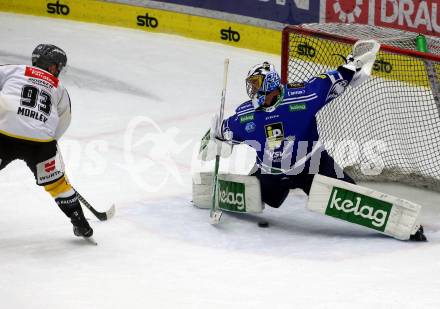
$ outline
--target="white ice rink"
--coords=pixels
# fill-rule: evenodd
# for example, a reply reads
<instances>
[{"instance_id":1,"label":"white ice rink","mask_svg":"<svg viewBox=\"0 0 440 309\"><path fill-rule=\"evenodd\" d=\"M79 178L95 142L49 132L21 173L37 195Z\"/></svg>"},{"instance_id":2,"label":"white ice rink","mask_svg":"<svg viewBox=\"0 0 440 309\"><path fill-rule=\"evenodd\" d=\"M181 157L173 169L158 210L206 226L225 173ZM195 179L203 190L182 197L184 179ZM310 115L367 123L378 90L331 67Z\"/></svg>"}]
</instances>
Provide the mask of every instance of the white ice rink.
<instances>
[{"instance_id":1,"label":"white ice rink","mask_svg":"<svg viewBox=\"0 0 440 309\"><path fill-rule=\"evenodd\" d=\"M212 114L218 109L224 57L231 59L227 98L227 115L246 98L244 78L249 67L266 59L280 66L279 57L180 37L104 26L19 15L0 14L0 64L12 63L17 64L29 63L32 50L38 43L54 43L67 51L69 68L62 78L72 98L73 118L72 124L61 144L71 182L97 209L104 210L115 202L117 209L115 218L107 222L99 222L86 210L99 245L94 247L73 236L70 223L43 189L36 186L32 175L23 162L15 162L0 172L0 309L25 309L189 308L440 308L440 195L409 188L379 185L374 187L422 204L424 224L429 243L402 242L309 212L305 208L305 197L292 194L280 209L268 209L261 215L271 223L268 229L257 228L257 216L224 214L221 225L214 227L209 224L207 211L191 206L191 173L197 142L208 126ZM244 169L249 162L243 162L234 169Z\"/></svg>"}]
</instances>

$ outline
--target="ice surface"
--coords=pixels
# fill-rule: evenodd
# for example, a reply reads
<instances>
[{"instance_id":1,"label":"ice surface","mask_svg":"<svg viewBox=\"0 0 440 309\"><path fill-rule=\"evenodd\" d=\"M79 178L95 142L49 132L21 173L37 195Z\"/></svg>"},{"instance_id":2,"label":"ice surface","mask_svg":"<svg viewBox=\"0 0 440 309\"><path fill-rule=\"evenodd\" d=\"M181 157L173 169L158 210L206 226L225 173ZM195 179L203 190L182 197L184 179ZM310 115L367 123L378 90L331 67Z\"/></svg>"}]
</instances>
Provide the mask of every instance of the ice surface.
<instances>
[{"instance_id":1,"label":"ice surface","mask_svg":"<svg viewBox=\"0 0 440 309\"><path fill-rule=\"evenodd\" d=\"M200 168L193 163L197 145L219 104L224 57L231 58L226 115L245 99L244 77L249 67L264 60L271 61L279 68L279 58L271 55L167 35L88 24L18 15L0 14L0 63L28 63L33 47L42 42L52 43L66 49L70 68L62 78L70 93L73 111L72 124L61 144L71 182L96 208L103 210L116 202L117 214L110 222L99 222L88 212L98 246L92 246L73 236L70 224L44 190L35 185L31 173L23 162L15 162L0 172L0 287L1 308L144 308L440 308L440 195L396 185L374 184L375 188L421 203L428 244L402 242L305 211L305 196L291 194L281 209L267 209L261 216L225 214L218 228L208 224L208 211L191 206L191 171ZM246 170L253 160L251 154L247 160L228 164L232 170ZM270 222L269 229L258 228L256 223L262 217Z\"/></svg>"}]
</instances>

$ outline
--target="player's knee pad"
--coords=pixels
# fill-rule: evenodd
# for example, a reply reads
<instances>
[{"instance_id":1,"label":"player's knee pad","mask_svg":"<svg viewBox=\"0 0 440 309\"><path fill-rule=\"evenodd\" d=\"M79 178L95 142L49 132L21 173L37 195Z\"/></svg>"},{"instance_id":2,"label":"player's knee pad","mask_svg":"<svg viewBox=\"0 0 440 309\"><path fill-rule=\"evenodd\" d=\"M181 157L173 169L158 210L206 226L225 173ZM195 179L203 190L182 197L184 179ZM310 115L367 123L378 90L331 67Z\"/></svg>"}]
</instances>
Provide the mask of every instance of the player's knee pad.
<instances>
[{"instance_id":1,"label":"player's knee pad","mask_svg":"<svg viewBox=\"0 0 440 309\"><path fill-rule=\"evenodd\" d=\"M228 174L218 174L217 195L217 199L218 207L223 210L236 212L257 213L262 212L264 208L261 198L261 192L259 180L255 176ZM200 208L210 208L212 204L213 174L205 172L204 173L196 174L193 178L193 201L194 205Z\"/></svg>"}]
</instances>

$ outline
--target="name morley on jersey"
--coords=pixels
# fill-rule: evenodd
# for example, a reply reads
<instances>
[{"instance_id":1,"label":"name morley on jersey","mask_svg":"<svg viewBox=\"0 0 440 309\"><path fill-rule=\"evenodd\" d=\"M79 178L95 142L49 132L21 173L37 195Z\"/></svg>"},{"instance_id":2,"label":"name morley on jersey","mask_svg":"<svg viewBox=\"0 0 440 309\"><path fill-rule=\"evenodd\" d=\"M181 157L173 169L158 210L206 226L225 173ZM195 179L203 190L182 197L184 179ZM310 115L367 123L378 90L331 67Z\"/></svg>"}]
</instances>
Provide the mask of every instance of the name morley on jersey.
<instances>
[{"instance_id":1,"label":"name morley on jersey","mask_svg":"<svg viewBox=\"0 0 440 309\"><path fill-rule=\"evenodd\" d=\"M49 119L41 113L38 112L24 107L19 107L18 110L17 114L35 119L44 123Z\"/></svg>"},{"instance_id":2,"label":"name morley on jersey","mask_svg":"<svg viewBox=\"0 0 440 309\"><path fill-rule=\"evenodd\" d=\"M20 115L35 119L44 123L46 123L48 119L43 113L39 112L27 107L20 106L18 109L17 114ZM33 88L25 89L24 87L23 92L27 91L30 93L22 93L22 100L21 105L34 105L39 94L33 90L37 88ZM43 87L49 90L53 90L54 86L51 82L45 81L47 80L31 77L29 77L28 81L35 85ZM26 72L26 75L31 75L37 73L35 72L30 73ZM23 98L27 98L28 103L23 103L25 102ZM48 97L45 97L44 100L48 100ZM32 106L33 109L36 106ZM47 94L49 97L51 96Z\"/></svg>"}]
</instances>

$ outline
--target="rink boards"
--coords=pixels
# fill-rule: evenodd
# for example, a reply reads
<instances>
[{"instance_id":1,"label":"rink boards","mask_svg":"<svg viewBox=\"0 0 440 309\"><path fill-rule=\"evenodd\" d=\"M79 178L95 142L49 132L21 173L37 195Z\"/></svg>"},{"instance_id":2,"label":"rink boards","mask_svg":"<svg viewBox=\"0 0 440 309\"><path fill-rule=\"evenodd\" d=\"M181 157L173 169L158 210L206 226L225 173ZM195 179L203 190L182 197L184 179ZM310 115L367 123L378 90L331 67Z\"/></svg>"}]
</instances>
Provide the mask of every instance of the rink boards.
<instances>
[{"instance_id":1,"label":"rink boards","mask_svg":"<svg viewBox=\"0 0 440 309\"><path fill-rule=\"evenodd\" d=\"M280 54L281 46L281 31L217 19L169 11L94 0L81 1L67 0L57 1L35 0L31 1L25 0L0 0L0 11L27 14L102 24L137 29L145 31L180 35L192 38L205 40L275 54Z\"/></svg>"}]
</instances>

